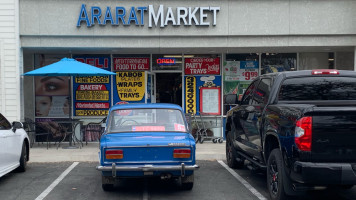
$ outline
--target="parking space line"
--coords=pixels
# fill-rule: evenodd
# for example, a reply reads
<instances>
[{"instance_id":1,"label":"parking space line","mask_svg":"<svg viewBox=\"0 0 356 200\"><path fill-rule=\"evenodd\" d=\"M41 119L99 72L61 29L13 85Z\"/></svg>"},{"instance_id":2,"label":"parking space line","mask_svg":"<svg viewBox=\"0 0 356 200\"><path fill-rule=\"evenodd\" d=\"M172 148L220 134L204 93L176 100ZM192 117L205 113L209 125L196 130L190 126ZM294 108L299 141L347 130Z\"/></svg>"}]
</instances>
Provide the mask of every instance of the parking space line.
<instances>
[{"instance_id":1,"label":"parking space line","mask_svg":"<svg viewBox=\"0 0 356 200\"><path fill-rule=\"evenodd\" d=\"M65 170L57 179L42 192L35 200L41 200L45 198L54 188L57 185L64 179L67 174L79 164L79 162L75 162Z\"/></svg>"},{"instance_id":2,"label":"parking space line","mask_svg":"<svg viewBox=\"0 0 356 200\"><path fill-rule=\"evenodd\" d=\"M218 160L219 163L227 170L239 181L253 194L259 199L262 200L267 200L267 198L266 198L254 188L244 179L233 170L225 164L222 160Z\"/></svg>"}]
</instances>

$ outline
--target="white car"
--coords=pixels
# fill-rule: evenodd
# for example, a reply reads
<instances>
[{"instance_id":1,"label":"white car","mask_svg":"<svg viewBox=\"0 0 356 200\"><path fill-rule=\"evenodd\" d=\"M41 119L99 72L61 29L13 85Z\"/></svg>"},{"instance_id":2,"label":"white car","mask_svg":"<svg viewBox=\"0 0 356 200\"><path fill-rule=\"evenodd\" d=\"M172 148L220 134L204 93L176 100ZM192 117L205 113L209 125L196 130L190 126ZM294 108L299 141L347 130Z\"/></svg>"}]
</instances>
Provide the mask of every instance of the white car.
<instances>
[{"instance_id":1,"label":"white car","mask_svg":"<svg viewBox=\"0 0 356 200\"><path fill-rule=\"evenodd\" d=\"M0 177L1 177L10 172L16 169L18 171L23 173L26 169L26 165L29 160L29 140L28 136L26 132L23 128L23 123L14 121L11 125L7 119L0 113Z\"/></svg>"}]
</instances>

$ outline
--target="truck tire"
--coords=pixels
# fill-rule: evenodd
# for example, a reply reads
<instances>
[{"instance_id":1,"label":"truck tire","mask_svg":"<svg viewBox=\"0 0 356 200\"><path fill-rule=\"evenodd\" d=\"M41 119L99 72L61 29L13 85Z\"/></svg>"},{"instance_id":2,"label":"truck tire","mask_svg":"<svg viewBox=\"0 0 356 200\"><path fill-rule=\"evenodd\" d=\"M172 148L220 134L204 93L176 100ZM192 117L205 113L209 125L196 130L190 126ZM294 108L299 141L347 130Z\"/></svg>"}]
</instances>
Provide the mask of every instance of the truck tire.
<instances>
[{"instance_id":1,"label":"truck tire","mask_svg":"<svg viewBox=\"0 0 356 200\"><path fill-rule=\"evenodd\" d=\"M238 158L240 158L238 162L236 158L238 157L238 156L236 152L236 150L233 145L232 136L230 132L227 134L226 143L226 157L227 163L229 167L235 169L242 168L244 165L244 159L241 157Z\"/></svg>"},{"instance_id":2,"label":"truck tire","mask_svg":"<svg viewBox=\"0 0 356 200\"><path fill-rule=\"evenodd\" d=\"M286 200L288 199L288 195L286 193L284 189L284 184L289 180L286 180L286 178L283 173L283 161L281 151L278 149L273 149L268 159L267 166L267 186L270 197L271 200Z\"/></svg>"}]
</instances>

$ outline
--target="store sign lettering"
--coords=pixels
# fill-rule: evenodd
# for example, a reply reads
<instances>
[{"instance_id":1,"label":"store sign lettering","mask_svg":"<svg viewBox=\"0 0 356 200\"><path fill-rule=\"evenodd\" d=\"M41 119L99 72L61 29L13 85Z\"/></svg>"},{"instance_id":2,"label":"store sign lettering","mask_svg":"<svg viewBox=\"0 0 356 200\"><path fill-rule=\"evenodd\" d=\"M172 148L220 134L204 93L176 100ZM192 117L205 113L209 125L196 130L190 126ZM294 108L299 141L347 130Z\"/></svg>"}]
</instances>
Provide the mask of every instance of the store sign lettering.
<instances>
[{"instance_id":1,"label":"store sign lettering","mask_svg":"<svg viewBox=\"0 0 356 200\"><path fill-rule=\"evenodd\" d=\"M109 103L105 103L93 102L76 102L75 104L75 108L86 109L109 109L110 106Z\"/></svg>"},{"instance_id":2,"label":"store sign lettering","mask_svg":"<svg viewBox=\"0 0 356 200\"><path fill-rule=\"evenodd\" d=\"M186 58L185 61L185 74L189 74L193 75L200 74L212 74L219 75L220 73L220 58Z\"/></svg>"},{"instance_id":3,"label":"store sign lettering","mask_svg":"<svg viewBox=\"0 0 356 200\"><path fill-rule=\"evenodd\" d=\"M158 65L174 65L176 63L176 59L174 58L158 58L156 61Z\"/></svg>"},{"instance_id":4,"label":"store sign lettering","mask_svg":"<svg viewBox=\"0 0 356 200\"><path fill-rule=\"evenodd\" d=\"M216 17L217 13L220 9L220 7L204 6L206 7L178 7L175 9L171 7L164 9L164 5L160 5L156 11L153 5L142 7L132 7L128 9L118 6L112 9L109 5L103 10L97 6L93 6L87 10L86 5L82 4L79 15L77 23L77 27L80 27L82 22L85 22L88 28L89 27L96 25L94 24L105 25L109 23L114 26L125 25L129 25L133 24L141 26L145 26L145 12L148 12L148 27L151 28L154 26L163 28L171 24L174 26L180 26L182 21L182 25L187 26L209 26L211 25L216 26ZM208 14L212 15L212 22L208 20Z\"/></svg>"},{"instance_id":5,"label":"store sign lettering","mask_svg":"<svg viewBox=\"0 0 356 200\"><path fill-rule=\"evenodd\" d=\"M144 97L145 91L145 83L144 85L145 79L144 72L117 72L116 78L116 82L118 94L119 98L123 101L140 101Z\"/></svg>"},{"instance_id":6,"label":"store sign lettering","mask_svg":"<svg viewBox=\"0 0 356 200\"><path fill-rule=\"evenodd\" d=\"M186 113L190 113L195 114L196 112L196 78L193 76L189 76L187 77L186 78L186 95L185 97L186 101L185 105L186 109Z\"/></svg>"},{"instance_id":7,"label":"store sign lettering","mask_svg":"<svg viewBox=\"0 0 356 200\"><path fill-rule=\"evenodd\" d=\"M149 60L149 58L113 58L114 66L114 71L133 70L149 70L150 65Z\"/></svg>"},{"instance_id":8,"label":"store sign lettering","mask_svg":"<svg viewBox=\"0 0 356 200\"><path fill-rule=\"evenodd\" d=\"M109 66L109 59L107 58L102 59L102 60L98 58L76 58L76 60L81 62L84 63L100 68L102 68L107 69Z\"/></svg>"}]
</instances>

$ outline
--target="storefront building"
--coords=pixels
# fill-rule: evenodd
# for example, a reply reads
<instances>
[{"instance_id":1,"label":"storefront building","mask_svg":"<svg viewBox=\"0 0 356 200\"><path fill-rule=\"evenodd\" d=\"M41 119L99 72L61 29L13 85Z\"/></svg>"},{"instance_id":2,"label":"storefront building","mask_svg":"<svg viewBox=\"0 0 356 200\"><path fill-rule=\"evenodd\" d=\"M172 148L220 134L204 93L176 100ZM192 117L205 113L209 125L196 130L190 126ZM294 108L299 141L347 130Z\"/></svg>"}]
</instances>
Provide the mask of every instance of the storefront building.
<instances>
[{"instance_id":1,"label":"storefront building","mask_svg":"<svg viewBox=\"0 0 356 200\"><path fill-rule=\"evenodd\" d=\"M8 34L0 34L1 76L1 109L13 119L22 120L26 117L37 121L68 117L79 118L88 121L100 121L107 113L108 108L113 105L123 103L151 103L162 102L179 104L184 108L185 112L203 116L202 120L206 121L215 136L223 136L223 121L227 108L224 104L224 95L231 93L241 96L249 83L258 75L280 71L289 71L309 69L329 69L356 70L356 1L342 0L328 0L314 1L310 0L270 1L253 0L249 1L232 0L212 1L181 1L177 0L157 1L79 1L59 0L55 1L29 0L6 0L6 7L1 8L14 18L13 40ZM117 73L112 77L21 77L23 73L58 61L66 56ZM6 18L0 14L0 26L6 26ZM16 49L10 56L6 49ZM9 73L13 78L7 78L3 73ZM13 77L20 84L14 85ZM16 92L10 91L13 86Z\"/></svg>"}]
</instances>

